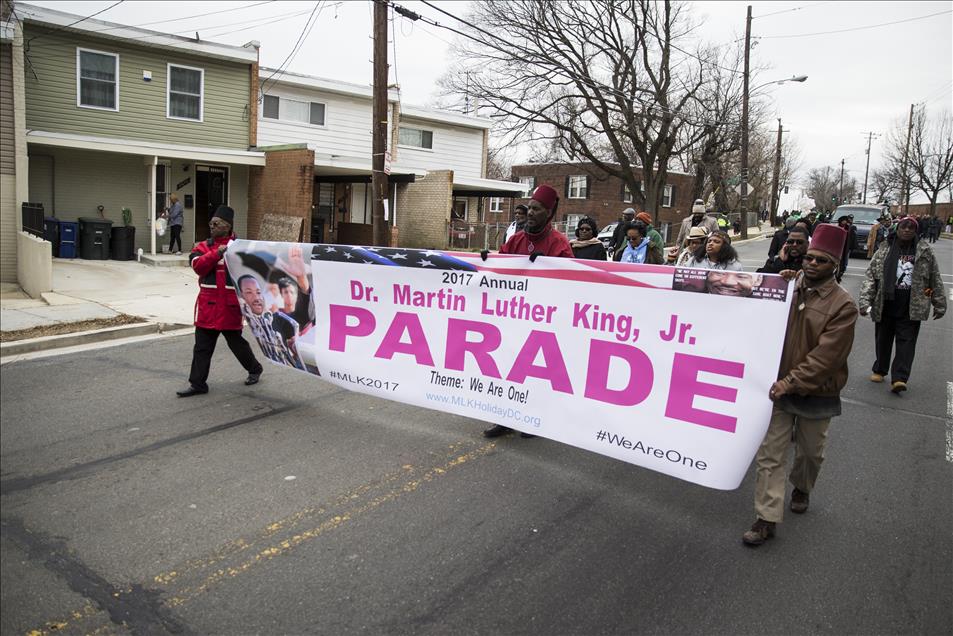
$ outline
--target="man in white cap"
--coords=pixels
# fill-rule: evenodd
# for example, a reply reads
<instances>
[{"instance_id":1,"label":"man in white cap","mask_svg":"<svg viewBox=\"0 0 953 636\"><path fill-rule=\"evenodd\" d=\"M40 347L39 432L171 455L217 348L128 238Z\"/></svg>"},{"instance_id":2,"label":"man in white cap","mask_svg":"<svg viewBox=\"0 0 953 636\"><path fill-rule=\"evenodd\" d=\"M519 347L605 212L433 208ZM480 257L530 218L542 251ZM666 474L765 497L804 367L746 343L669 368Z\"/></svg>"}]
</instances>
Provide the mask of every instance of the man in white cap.
<instances>
[{"instance_id":1,"label":"man in white cap","mask_svg":"<svg viewBox=\"0 0 953 636\"><path fill-rule=\"evenodd\" d=\"M692 208L692 214L682 221L678 236L675 243L675 254L685 247L684 242L688 237L691 229L697 227L705 229L708 234L718 229L717 221L712 217L707 216L704 202L700 199L696 199Z\"/></svg>"}]
</instances>

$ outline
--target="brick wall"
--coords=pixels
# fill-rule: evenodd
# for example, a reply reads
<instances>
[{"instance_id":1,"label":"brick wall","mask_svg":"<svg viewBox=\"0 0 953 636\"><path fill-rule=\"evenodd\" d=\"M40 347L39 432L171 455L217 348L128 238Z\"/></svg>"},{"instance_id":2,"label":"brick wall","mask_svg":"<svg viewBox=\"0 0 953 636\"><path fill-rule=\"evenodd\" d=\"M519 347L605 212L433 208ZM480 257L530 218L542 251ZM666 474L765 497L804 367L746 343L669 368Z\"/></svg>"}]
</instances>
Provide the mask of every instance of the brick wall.
<instances>
[{"instance_id":1,"label":"brick wall","mask_svg":"<svg viewBox=\"0 0 953 636\"><path fill-rule=\"evenodd\" d=\"M259 229L263 215L267 213L299 217L303 219L304 234L306 238L310 230L314 182L314 152L305 148L297 149L266 151L266 163L265 167L255 166L250 167L248 194L249 202L247 233L249 239L257 239Z\"/></svg>"},{"instance_id":2,"label":"brick wall","mask_svg":"<svg viewBox=\"0 0 953 636\"><path fill-rule=\"evenodd\" d=\"M953 202L937 202L935 214L945 222L953 213ZM926 215L930 215L930 203L912 204L908 206L908 213L915 216ZM889 208L893 214L898 215L903 211L903 207L894 205Z\"/></svg>"},{"instance_id":3,"label":"brick wall","mask_svg":"<svg viewBox=\"0 0 953 636\"><path fill-rule=\"evenodd\" d=\"M397 189L397 222L399 245L403 247L433 249L445 249L448 242L448 225L452 201L452 191L453 171L449 170L431 171L423 178L419 178L413 183L399 185Z\"/></svg>"},{"instance_id":4,"label":"brick wall","mask_svg":"<svg viewBox=\"0 0 953 636\"><path fill-rule=\"evenodd\" d=\"M618 178L608 176L590 163L553 163L549 164L529 164L513 166L511 170L512 181L518 181L520 177L535 177L536 185L549 184L559 192L560 198L556 221L562 221L571 214L584 214L595 218L600 228L619 219L622 211L630 206L640 211L639 204L623 202L623 182ZM693 176L669 173L667 184L674 186L674 200L671 207L659 209L659 223L678 224L691 211ZM588 175L590 188L586 199L568 199L566 189L567 178L571 175ZM507 218L512 219L512 211L516 204L529 202L524 198L510 199L510 213ZM640 171L636 169L636 177L640 177Z\"/></svg>"}]
</instances>

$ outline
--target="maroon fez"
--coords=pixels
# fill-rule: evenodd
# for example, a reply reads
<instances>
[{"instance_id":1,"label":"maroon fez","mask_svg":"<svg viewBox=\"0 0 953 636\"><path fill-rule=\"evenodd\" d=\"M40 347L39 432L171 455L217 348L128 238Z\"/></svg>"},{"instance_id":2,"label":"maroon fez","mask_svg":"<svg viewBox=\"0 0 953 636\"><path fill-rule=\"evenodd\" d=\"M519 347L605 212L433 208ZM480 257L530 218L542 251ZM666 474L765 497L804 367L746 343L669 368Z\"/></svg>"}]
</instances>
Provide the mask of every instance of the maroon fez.
<instances>
[{"instance_id":1,"label":"maroon fez","mask_svg":"<svg viewBox=\"0 0 953 636\"><path fill-rule=\"evenodd\" d=\"M558 200L558 195L556 190L552 187L543 183L535 189L531 197L531 199L535 200L543 205L548 210L552 211Z\"/></svg>"},{"instance_id":2,"label":"maroon fez","mask_svg":"<svg viewBox=\"0 0 953 636\"><path fill-rule=\"evenodd\" d=\"M847 231L843 228L836 225L828 224L822 224L815 228L811 238L809 249L819 250L831 256L836 262L840 260L845 246L847 235Z\"/></svg>"}]
</instances>

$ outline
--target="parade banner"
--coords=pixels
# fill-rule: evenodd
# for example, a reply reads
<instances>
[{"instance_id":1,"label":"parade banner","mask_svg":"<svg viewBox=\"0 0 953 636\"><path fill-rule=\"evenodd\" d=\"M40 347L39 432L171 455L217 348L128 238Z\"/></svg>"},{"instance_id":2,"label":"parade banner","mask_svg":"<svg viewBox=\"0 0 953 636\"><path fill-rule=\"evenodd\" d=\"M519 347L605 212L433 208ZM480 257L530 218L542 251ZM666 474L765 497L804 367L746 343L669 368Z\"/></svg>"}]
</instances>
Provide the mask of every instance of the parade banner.
<instances>
[{"instance_id":1,"label":"parade banner","mask_svg":"<svg viewBox=\"0 0 953 636\"><path fill-rule=\"evenodd\" d=\"M767 394L777 375L790 301L790 285L779 276L559 258L490 255L485 262L478 254L390 248L236 241L226 251L227 265L251 331L268 360L306 372L348 389L409 404L480 419L589 450L708 487L731 490L739 486L768 426L772 406Z\"/></svg>"}]
</instances>

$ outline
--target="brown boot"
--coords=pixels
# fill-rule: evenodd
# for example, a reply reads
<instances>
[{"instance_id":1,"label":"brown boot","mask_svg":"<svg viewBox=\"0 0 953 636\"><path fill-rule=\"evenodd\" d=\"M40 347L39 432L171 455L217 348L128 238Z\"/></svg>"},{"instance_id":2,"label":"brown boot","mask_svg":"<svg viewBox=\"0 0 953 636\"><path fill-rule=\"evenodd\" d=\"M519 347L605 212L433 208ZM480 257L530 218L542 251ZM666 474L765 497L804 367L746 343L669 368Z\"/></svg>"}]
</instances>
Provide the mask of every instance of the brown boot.
<instances>
[{"instance_id":1,"label":"brown boot","mask_svg":"<svg viewBox=\"0 0 953 636\"><path fill-rule=\"evenodd\" d=\"M743 534L742 540L744 544L751 546L759 546L769 539L773 537L775 533L775 523L766 521L758 518L751 528Z\"/></svg>"},{"instance_id":2,"label":"brown boot","mask_svg":"<svg viewBox=\"0 0 953 636\"><path fill-rule=\"evenodd\" d=\"M803 514L808 510L809 502L809 493L801 491L795 487L792 492L790 505L789 507L792 513Z\"/></svg>"}]
</instances>

